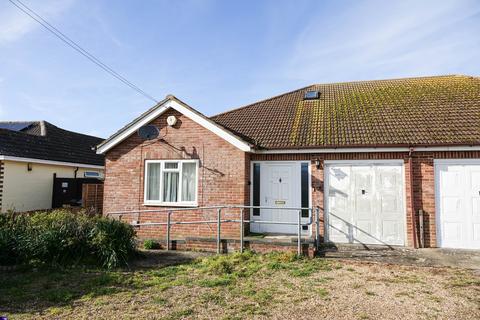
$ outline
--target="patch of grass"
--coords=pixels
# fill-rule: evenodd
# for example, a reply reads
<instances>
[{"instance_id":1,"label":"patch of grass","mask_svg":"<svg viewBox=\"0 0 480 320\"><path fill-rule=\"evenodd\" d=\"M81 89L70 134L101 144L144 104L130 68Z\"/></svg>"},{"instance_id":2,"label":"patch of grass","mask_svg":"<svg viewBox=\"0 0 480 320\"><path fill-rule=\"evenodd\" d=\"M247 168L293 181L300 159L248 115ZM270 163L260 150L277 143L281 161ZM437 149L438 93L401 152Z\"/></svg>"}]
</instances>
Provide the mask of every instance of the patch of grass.
<instances>
[{"instance_id":1,"label":"patch of grass","mask_svg":"<svg viewBox=\"0 0 480 320\"><path fill-rule=\"evenodd\" d=\"M143 247L148 250L157 250L161 248L160 243L154 240L148 239L143 242Z\"/></svg>"},{"instance_id":2,"label":"patch of grass","mask_svg":"<svg viewBox=\"0 0 480 320\"><path fill-rule=\"evenodd\" d=\"M193 314L194 312L194 310L189 308L181 310L172 312L171 314L161 319L169 320L172 320L183 319Z\"/></svg>"},{"instance_id":3,"label":"patch of grass","mask_svg":"<svg viewBox=\"0 0 480 320\"><path fill-rule=\"evenodd\" d=\"M395 293L395 297L405 297L414 298L414 294L410 292L406 291L403 291Z\"/></svg>"},{"instance_id":4,"label":"patch of grass","mask_svg":"<svg viewBox=\"0 0 480 320\"><path fill-rule=\"evenodd\" d=\"M67 289L63 288L58 288L60 289L52 289L45 292L41 295L44 299L50 302L56 303L63 304L70 302L74 297L74 293L71 291Z\"/></svg>"},{"instance_id":5,"label":"patch of grass","mask_svg":"<svg viewBox=\"0 0 480 320\"><path fill-rule=\"evenodd\" d=\"M403 274L397 275L399 274L386 278L387 277L379 278L372 278L372 280L382 282L395 284L399 283L412 284L425 284L424 280L417 275L413 274Z\"/></svg>"},{"instance_id":6,"label":"patch of grass","mask_svg":"<svg viewBox=\"0 0 480 320\"><path fill-rule=\"evenodd\" d=\"M291 265L291 269L290 274L295 277L306 277L311 275L319 271L332 271L332 266L328 261L320 259L312 259L314 260L303 259L298 263Z\"/></svg>"},{"instance_id":7,"label":"patch of grass","mask_svg":"<svg viewBox=\"0 0 480 320\"><path fill-rule=\"evenodd\" d=\"M429 296L429 299L437 303L440 303L442 300L443 299L439 297L434 295L430 295L432 296Z\"/></svg>"},{"instance_id":8,"label":"patch of grass","mask_svg":"<svg viewBox=\"0 0 480 320\"><path fill-rule=\"evenodd\" d=\"M358 315L358 319L364 320L369 319L371 318L365 313L361 313Z\"/></svg>"},{"instance_id":9,"label":"patch of grass","mask_svg":"<svg viewBox=\"0 0 480 320\"><path fill-rule=\"evenodd\" d=\"M313 274L316 270L317 269L313 266L309 265L305 266L298 266L290 271L289 274L295 277L307 277Z\"/></svg>"},{"instance_id":10,"label":"patch of grass","mask_svg":"<svg viewBox=\"0 0 480 320\"><path fill-rule=\"evenodd\" d=\"M202 287L210 287L227 286L233 283L233 278L231 277L226 276L222 276L220 277L206 279L202 279L198 281L197 282L198 285Z\"/></svg>"},{"instance_id":11,"label":"patch of grass","mask_svg":"<svg viewBox=\"0 0 480 320\"><path fill-rule=\"evenodd\" d=\"M225 297L219 293L217 292L206 292L200 296L200 302L203 304L211 303L222 306L226 306L226 304Z\"/></svg>"},{"instance_id":12,"label":"patch of grass","mask_svg":"<svg viewBox=\"0 0 480 320\"><path fill-rule=\"evenodd\" d=\"M329 294L328 290L324 288L318 288L316 291L317 295L322 298L326 298Z\"/></svg>"},{"instance_id":13,"label":"patch of grass","mask_svg":"<svg viewBox=\"0 0 480 320\"><path fill-rule=\"evenodd\" d=\"M164 298L159 296L156 296L152 298L152 301L154 304L163 306L167 304L168 302L168 300Z\"/></svg>"},{"instance_id":14,"label":"patch of grass","mask_svg":"<svg viewBox=\"0 0 480 320\"><path fill-rule=\"evenodd\" d=\"M262 289L256 292L256 293L254 296L254 301L262 305L269 303L271 303L274 296L275 290L271 288L267 289Z\"/></svg>"},{"instance_id":15,"label":"patch of grass","mask_svg":"<svg viewBox=\"0 0 480 320\"><path fill-rule=\"evenodd\" d=\"M476 287L480 286L480 279L475 279L470 277L464 276L460 276L450 281L449 285L452 287L467 287L472 286Z\"/></svg>"}]
</instances>

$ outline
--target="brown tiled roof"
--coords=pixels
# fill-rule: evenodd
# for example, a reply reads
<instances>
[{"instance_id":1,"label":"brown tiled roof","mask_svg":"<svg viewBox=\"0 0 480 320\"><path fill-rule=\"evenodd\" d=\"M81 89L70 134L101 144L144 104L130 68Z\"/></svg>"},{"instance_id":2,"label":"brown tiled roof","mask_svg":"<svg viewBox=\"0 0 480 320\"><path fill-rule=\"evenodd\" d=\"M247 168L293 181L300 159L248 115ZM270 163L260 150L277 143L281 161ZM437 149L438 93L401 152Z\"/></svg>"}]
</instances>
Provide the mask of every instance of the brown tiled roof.
<instances>
[{"instance_id":1,"label":"brown tiled roof","mask_svg":"<svg viewBox=\"0 0 480 320\"><path fill-rule=\"evenodd\" d=\"M326 84L316 84L214 116L211 119L228 129L252 140L261 148L275 149L292 148L383 146L460 145L480 145L480 78L466 76L452 75L442 76L368 81ZM316 100L304 100L304 92L317 89L320 93L320 98Z\"/></svg>"}]
</instances>

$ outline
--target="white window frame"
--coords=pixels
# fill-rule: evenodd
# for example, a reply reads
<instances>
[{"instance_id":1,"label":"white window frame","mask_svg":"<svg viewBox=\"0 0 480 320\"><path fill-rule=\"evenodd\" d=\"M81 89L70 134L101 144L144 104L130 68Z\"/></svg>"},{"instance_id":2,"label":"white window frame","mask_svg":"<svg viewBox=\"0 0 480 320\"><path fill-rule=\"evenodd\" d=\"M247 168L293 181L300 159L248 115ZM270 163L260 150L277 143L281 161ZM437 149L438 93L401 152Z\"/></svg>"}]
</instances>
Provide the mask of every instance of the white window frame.
<instances>
[{"instance_id":1,"label":"white window frame","mask_svg":"<svg viewBox=\"0 0 480 320\"><path fill-rule=\"evenodd\" d=\"M172 160L145 160L144 179L144 205L154 206L189 207L194 207L198 206L198 197L199 175L199 161L194 159L190 160L170 159ZM196 174L195 197L194 201L184 201L170 202L162 201L163 193L163 178L164 172L179 172L179 179L178 194L181 199L182 193L182 185L183 163L195 163L196 167ZM147 200L148 175L149 165L153 163L160 163L160 177L159 181L160 185L159 189L160 195L160 200ZM165 169L165 163L171 163L175 162L179 164L178 169Z\"/></svg>"}]
</instances>

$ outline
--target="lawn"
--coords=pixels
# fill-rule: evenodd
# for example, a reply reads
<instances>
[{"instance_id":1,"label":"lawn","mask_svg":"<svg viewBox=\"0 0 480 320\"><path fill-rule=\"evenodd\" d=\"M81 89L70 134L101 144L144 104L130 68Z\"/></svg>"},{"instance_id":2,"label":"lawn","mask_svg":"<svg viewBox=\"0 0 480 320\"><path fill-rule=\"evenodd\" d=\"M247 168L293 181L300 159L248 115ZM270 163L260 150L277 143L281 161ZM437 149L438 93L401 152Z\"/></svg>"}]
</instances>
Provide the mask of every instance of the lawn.
<instances>
[{"instance_id":1,"label":"lawn","mask_svg":"<svg viewBox=\"0 0 480 320\"><path fill-rule=\"evenodd\" d=\"M175 266L162 266L155 263L138 265L128 270L107 271L98 269L78 268L62 270L37 270L0 272L0 313L15 319L36 318L56 318L95 319L99 318L206 319L242 319L247 318L310 319L314 318L355 319L480 319L480 277L471 271L446 268L413 267L362 262L315 259L297 259L294 254L278 253L263 255L248 253L219 256L206 256L191 260L187 259ZM162 253L158 253L157 261L162 261Z\"/></svg>"}]
</instances>

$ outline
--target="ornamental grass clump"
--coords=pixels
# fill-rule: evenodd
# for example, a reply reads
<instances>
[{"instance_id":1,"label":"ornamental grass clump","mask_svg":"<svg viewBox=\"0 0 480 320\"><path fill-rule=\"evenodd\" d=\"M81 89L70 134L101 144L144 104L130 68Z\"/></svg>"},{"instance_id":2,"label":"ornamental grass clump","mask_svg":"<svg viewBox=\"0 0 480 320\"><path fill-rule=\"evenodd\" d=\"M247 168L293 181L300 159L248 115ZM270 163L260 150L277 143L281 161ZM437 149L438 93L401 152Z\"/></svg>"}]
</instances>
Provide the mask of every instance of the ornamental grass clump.
<instances>
[{"instance_id":1,"label":"ornamental grass clump","mask_svg":"<svg viewBox=\"0 0 480 320\"><path fill-rule=\"evenodd\" d=\"M103 217L88 215L82 212L74 213L67 210L55 210L48 212L37 212L30 214L9 213L0 215L0 265L20 264L33 265L58 265L97 264L106 268L112 268L126 265L135 253L135 231L130 225Z\"/></svg>"}]
</instances>

